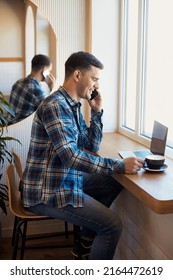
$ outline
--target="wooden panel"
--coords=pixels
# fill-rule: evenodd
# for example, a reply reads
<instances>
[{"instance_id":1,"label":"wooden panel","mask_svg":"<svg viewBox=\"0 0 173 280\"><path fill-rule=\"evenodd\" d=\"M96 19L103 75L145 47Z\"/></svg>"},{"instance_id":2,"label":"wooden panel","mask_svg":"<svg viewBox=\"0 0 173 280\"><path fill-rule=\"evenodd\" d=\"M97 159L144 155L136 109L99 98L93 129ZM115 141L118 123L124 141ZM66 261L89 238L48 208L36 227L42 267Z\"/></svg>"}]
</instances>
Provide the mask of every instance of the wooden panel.
<instances>
[{"instance_id":1,"label":"wooden panel","mask_svg":"<svg viewBox=\"0 0 173 280\"><path fill-rule=\"evenodd\" d=\"M19 62L24 61L24 59L20 57L10 57L12 58L8 57L0 57L0 62Z\"/></svg>"}]
</instances>

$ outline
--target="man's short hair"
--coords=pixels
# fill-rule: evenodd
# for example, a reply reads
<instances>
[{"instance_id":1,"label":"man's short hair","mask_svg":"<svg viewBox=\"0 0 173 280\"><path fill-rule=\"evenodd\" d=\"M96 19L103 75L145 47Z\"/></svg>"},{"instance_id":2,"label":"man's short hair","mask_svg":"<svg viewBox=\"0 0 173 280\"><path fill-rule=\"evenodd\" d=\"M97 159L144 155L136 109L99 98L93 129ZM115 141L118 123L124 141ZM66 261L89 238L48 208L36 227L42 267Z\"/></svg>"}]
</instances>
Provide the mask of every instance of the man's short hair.
<instances>
[{"instance_id":1,"label":"man's short hair","mask_svg":"<svg viewBox=\"0 0 173 280\"><path fill-rule=\"evenodd\" d=\"M102 69L104 68L103 64L93 55L87 52L83 52L81 51L79 52L73 53L67 60L65 63L65 79L69 77L74 71L78 69L82 71L82 70L84 71L89 70L91 66L98 67L96 68Z\"/></svg>"},{"instance_id":2,"label":"man's short hair","mask_svg":"<svg viewBox=\"0 0 173 280\"><path fill-rule=\"evenodd\" d=\"M42 67L46 67L50 66L51 62L49 57L45 55L41 54L37 54L39 55L35 55L32 60L31 63L31 65L32 69L36 70L40 70Z\"/></svg>"}]
</instances>

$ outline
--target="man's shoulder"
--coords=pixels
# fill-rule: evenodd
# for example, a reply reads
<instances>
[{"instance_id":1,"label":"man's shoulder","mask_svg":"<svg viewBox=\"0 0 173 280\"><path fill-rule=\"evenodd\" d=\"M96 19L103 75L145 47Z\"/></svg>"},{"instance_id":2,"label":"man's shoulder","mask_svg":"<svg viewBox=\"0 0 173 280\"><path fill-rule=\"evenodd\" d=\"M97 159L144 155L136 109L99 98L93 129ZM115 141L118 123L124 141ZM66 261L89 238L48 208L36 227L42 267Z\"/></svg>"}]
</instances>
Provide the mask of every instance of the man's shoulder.
<instances>
[{"instance_id":1,"label":"man's shoulder","mask_svg":"<svg viewBox=\"0 0 173 280\"><path fill-rule=\"evenodd\" d=\"M51 105L55 104L59 104L60 106L60 104L64 105L62 104L66 105L67 103L64 97L61 92L61 91L58 90L52 93L47 97L46 98L43 103L45 104L43 105L50 104L48 105L53 104Z\"/></svg>"},{"instance_id":2,"label":"man's shoulder","mask_svg":"<svg viewBox=\"0 0 173 280\"><path fill-rule=\"evenodd\" d=\"M25 79L26 78L23 78L18 80L13 84L13 88L22 84L23 84L23 83Z\"/></svg>"},{"instance_id":3,"label":"man's shoulder","mask_svg":"<svg viewBox=\"0 0 173 280\"><path fill-rule=\"evenodd\" d=\"M13 88L18 87L24 87L34 83L32 81L28 76L24 78L22 78L18 80L13 84Z\"/></svg>"},{"instance_id":4,"label":"man's shoulder","mask_svg":"<svg viewBox=\"0 0 173 280\"><path fill-rule=\"evenodd\" d=\"M70 110L71 112L71 109L67 101L63 95L62 95L60 91L57 90L51 94L43 100L39 107L39 112L42 111L51 111L55 109L59 111L59 110L63 112L68 112Z\"/></svg>"},{"instance_id":5,"label":"man's shoulder","mask_svg":"<svg viewBox=\"0 0 173 280\"><path fill-rule=\"evenodd\" d=\"M28 95L34 97L34 96L38 96L38 97L43 95L44 93L44 92L40 86L35 82L27 77L26 78L18 80L14 85L13 84L12 91L10 91L14 94L16 92L22 92L23 95Z\"/></svg>"}]
</instances>

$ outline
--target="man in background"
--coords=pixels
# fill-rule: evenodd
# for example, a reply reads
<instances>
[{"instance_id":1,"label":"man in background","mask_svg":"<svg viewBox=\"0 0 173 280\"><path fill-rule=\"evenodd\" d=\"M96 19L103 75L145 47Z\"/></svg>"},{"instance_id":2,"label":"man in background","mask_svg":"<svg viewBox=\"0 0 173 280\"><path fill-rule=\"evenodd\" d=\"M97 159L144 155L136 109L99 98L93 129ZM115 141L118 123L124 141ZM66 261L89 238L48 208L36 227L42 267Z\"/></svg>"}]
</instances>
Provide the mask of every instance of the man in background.
<instances>
[{"instance_id":1,"label":"man in background","mask_svg":"<svg viewBox=\"0 0 173 280\"><path fill-rule=\"evenodd\" d=\"M40 82L46 82L49 88L50 92L51 92L55 85L55 78L50 72L52 68L52 64L48 56L41 54L39 54L34 56L31 62L31 73L26 77L17 81L12 87L9 102L13 109L15 113L15 118L9 115L8 118L9 124L18 122L24 119L36 111L37 108L43 99L44 100L47 94L41 86Z\"/></svg>"}]
</instances>

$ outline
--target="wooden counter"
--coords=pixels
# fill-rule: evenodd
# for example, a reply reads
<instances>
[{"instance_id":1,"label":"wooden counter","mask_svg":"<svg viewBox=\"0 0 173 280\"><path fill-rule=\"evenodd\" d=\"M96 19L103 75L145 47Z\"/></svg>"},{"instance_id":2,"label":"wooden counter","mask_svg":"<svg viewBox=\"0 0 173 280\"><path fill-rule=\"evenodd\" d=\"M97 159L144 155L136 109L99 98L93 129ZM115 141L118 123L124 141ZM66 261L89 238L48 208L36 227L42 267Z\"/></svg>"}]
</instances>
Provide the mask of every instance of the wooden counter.
<instances>
[{"instance_id":1,"label":"wooden counter","mask_svg":"<svg viewBox=\"0 0 173 280\"><path fill-rule=\"evenodd\" d=\"M166 158L165 163L169 167L163 172L148 172L143 169L136 174L129 174L131 175L123 174L114 174L113 177L125 187L129 191L135 196L143 203L151 208L155 212L160 214L173 213L173 160ZM117 151L124 150L130 150L147 149L144 146L136 142L121 134L117 133L104 133L104 135L100 149L98 154L103 157L120 158Z\"/></svg>"}]
</instances>

